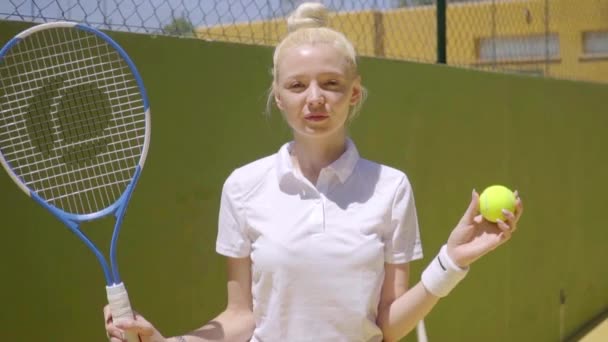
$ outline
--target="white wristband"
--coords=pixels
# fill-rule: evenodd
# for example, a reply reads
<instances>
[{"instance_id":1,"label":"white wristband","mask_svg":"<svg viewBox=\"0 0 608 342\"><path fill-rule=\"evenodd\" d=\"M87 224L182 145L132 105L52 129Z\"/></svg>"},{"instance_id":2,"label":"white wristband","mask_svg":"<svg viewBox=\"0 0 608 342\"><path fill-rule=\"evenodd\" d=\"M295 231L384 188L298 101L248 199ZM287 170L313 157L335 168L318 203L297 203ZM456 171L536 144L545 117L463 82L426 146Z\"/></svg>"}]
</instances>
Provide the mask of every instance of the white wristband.
<instances>
[{"instance_id":1,"label":"white wristband","mask_svg":"<svg viewBox=\"0 0 608 342\"><path fill-rule=\"evenodd\" d=\"M443 245L437 255L422 273L421 280L425 288L434 295L438 297L444 297L465 277L469 270L469 267L463 269L454 263L447 253L447 246Z\"/></svg>"}]
</instances>

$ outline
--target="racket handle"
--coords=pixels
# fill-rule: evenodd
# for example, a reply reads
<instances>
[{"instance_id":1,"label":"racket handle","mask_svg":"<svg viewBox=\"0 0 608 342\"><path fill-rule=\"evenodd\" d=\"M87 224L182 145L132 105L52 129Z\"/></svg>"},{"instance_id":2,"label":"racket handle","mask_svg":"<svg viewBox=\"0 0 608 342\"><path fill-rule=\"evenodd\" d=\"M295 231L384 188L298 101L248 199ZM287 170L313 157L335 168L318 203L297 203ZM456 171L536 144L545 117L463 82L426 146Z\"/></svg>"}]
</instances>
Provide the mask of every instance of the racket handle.
<instances>
[{"instance_id":1,"label":"racket handle","mask_svg":"<svg viewBox=\"0 0 608 342\"><path fill-rule=\"evenodd\" d=\"M122 283L110 286L106 286L107 296L113 321L113 322L117 322L134 319L134 315L130 303L124 283ZM128 342L139 342L140 340L136 332L125 332L125 337Z\"/></svg>"}]
</instances>

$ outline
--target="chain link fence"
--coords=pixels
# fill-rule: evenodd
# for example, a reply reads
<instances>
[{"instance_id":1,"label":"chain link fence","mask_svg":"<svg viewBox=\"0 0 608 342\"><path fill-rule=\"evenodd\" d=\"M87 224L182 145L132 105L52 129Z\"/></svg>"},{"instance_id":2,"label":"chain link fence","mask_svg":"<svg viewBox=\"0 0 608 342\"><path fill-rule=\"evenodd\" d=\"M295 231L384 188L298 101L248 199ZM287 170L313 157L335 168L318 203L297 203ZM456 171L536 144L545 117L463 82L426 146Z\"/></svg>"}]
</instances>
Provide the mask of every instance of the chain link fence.
<instances>
[{"instance_id":1,"label":"chain link fence","mask_svg":"<svg viewBox=\"0 0 608 342\"><path fill-rule=\"evenodd\" d=\"M437 0L330 0L322 2L332 10L331 26L345 33L355 44L360 55L435 63L437 59L438 43L438 31L445 27L447 64L497 71L516 72L542 76L608 82L608 0L447 0L446 22L437 21ZM0 5L0 20L15 20L37 22L68 20L83 22L101 29L156 34L187 36L195 38L252 44L275 45L286 32L284 17L303 1L289 0L14 0L1 0Z\"/></svg>"},{"instance_id":2,"label":"chain link fence","mask_svg":"<svg viewBox=\"0 0 608 342\"><path fill-rule=\"evenodd\" d=\"M512 1L489 1L472 4L452 4L448 7L447 28L448 40L447 44L449 64L468 66L489 70L515 72L542 76L602 82L608 82L608 0L516 0Z\"/></svg>"}]
</instances>

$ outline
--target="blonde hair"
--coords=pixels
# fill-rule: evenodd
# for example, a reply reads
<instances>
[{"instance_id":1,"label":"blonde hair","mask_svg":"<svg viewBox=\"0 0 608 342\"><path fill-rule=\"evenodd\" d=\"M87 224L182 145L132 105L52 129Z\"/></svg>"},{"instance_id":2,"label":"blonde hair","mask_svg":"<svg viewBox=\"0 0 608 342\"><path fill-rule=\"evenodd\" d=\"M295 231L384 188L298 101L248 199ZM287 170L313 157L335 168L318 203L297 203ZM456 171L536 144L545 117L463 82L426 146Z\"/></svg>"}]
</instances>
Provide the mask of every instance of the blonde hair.
<instances>
[{"instance_id":1,"label":"blonde hair","mask_svg":"<svg viewBox=\"0 0 608 342\"><path fill-rule=\"evenodd\" d=\"M278 77L278 65L286 50L304 45L329 44L336 48L345 58L347 65L348 71L352 77L358 76L356 54L355 49L352 43L341 33L327 27L329 15L328 10L323 4L312 2L304 2L287 18L287 23L288 35L276 46L273 57L273 62L272 73L274 86ZM361 98L351 109L349 115L349 120L352 120L358 113L366 96L367 92L362 86ZM273 101L274 95L273 86L270 87L267 103L267 113L270 113L270 107Z\"/></svg>"}]
</instances>

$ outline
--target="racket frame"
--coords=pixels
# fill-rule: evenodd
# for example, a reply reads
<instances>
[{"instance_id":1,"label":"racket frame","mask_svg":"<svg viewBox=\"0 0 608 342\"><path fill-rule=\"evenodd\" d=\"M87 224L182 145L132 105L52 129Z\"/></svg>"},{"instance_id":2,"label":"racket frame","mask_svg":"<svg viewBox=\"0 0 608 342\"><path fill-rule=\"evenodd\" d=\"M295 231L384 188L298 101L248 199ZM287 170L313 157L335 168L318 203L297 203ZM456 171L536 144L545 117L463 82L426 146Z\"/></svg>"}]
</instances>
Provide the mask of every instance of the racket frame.
<instances>
[{"instance_id":1,"label":"racket frame","mask_svg":"<svg viewBox=\"0 0 608 342\"><path fill-rule=\"evenodd\" d=\"M8 51L20 42L32 34L43 30L55 28L75 28L96 35L107 43L116 51L127 64L137 83L143 104L145 118L144 141L139 161L133 169L132 177L123 192L115 202L103 209L93 213L83 214L76 214L67 212L47 202L33 190L29 188L21 178L13 171L11 165L0 152L0 162L11 178L23 192L51 213L67 226L95 255L102 268L106 282L106 292L113 318L115 322L134 318L126 289L120 278L116 254L118 237L121 229L122 223L129 201L143 169L149 147L151 126L150 111L148 97L140 75L131 59L120 45L106 34L94 28L74 22L60 21L37 25L20 32L0 49L0 64ZM110 245L110 262L109 266L103 253L85 234L80 228L81 223L96 220L111 214L115 215L115 223ZM136 342L141 341L136 333L126 333L127 342Z\"/></svg>"},{"instance_id":2,"label":"racket frame","mask_svg":"<svg viewBox=\"0 0 608 342\"><path fill-rule=\"evenodd\" d=\"M144 165L149 147L151 122L148 97L140 75L135 65L124 49L104 32L88 26L74 22L64 21L40 24L29 28L19 33L5 44L0 51L0 63L8 51L27 37L39 31L56 28L75 28L96 35L113 48L127 64L137 83L145 111L145 135L140 158L137 165L133 170L133 175L131 180L124 191L114 203L103 209L94 213L84 214L76 214L67 212L48 203L32 189L28 187L25 183L13 170L9 163L0 152L0 162L11 178L25 194L29 196L63 222L76 236L81 239L94 254L102 267L107 286L110 286L121 283L120 275L118 271L116 253L118 237L127 206ZM105 257L101 251L80 229L80 224L102 218L114 213L116 221L110 246L110 264L108 265Z\"/></svg>"}]
</instances>

